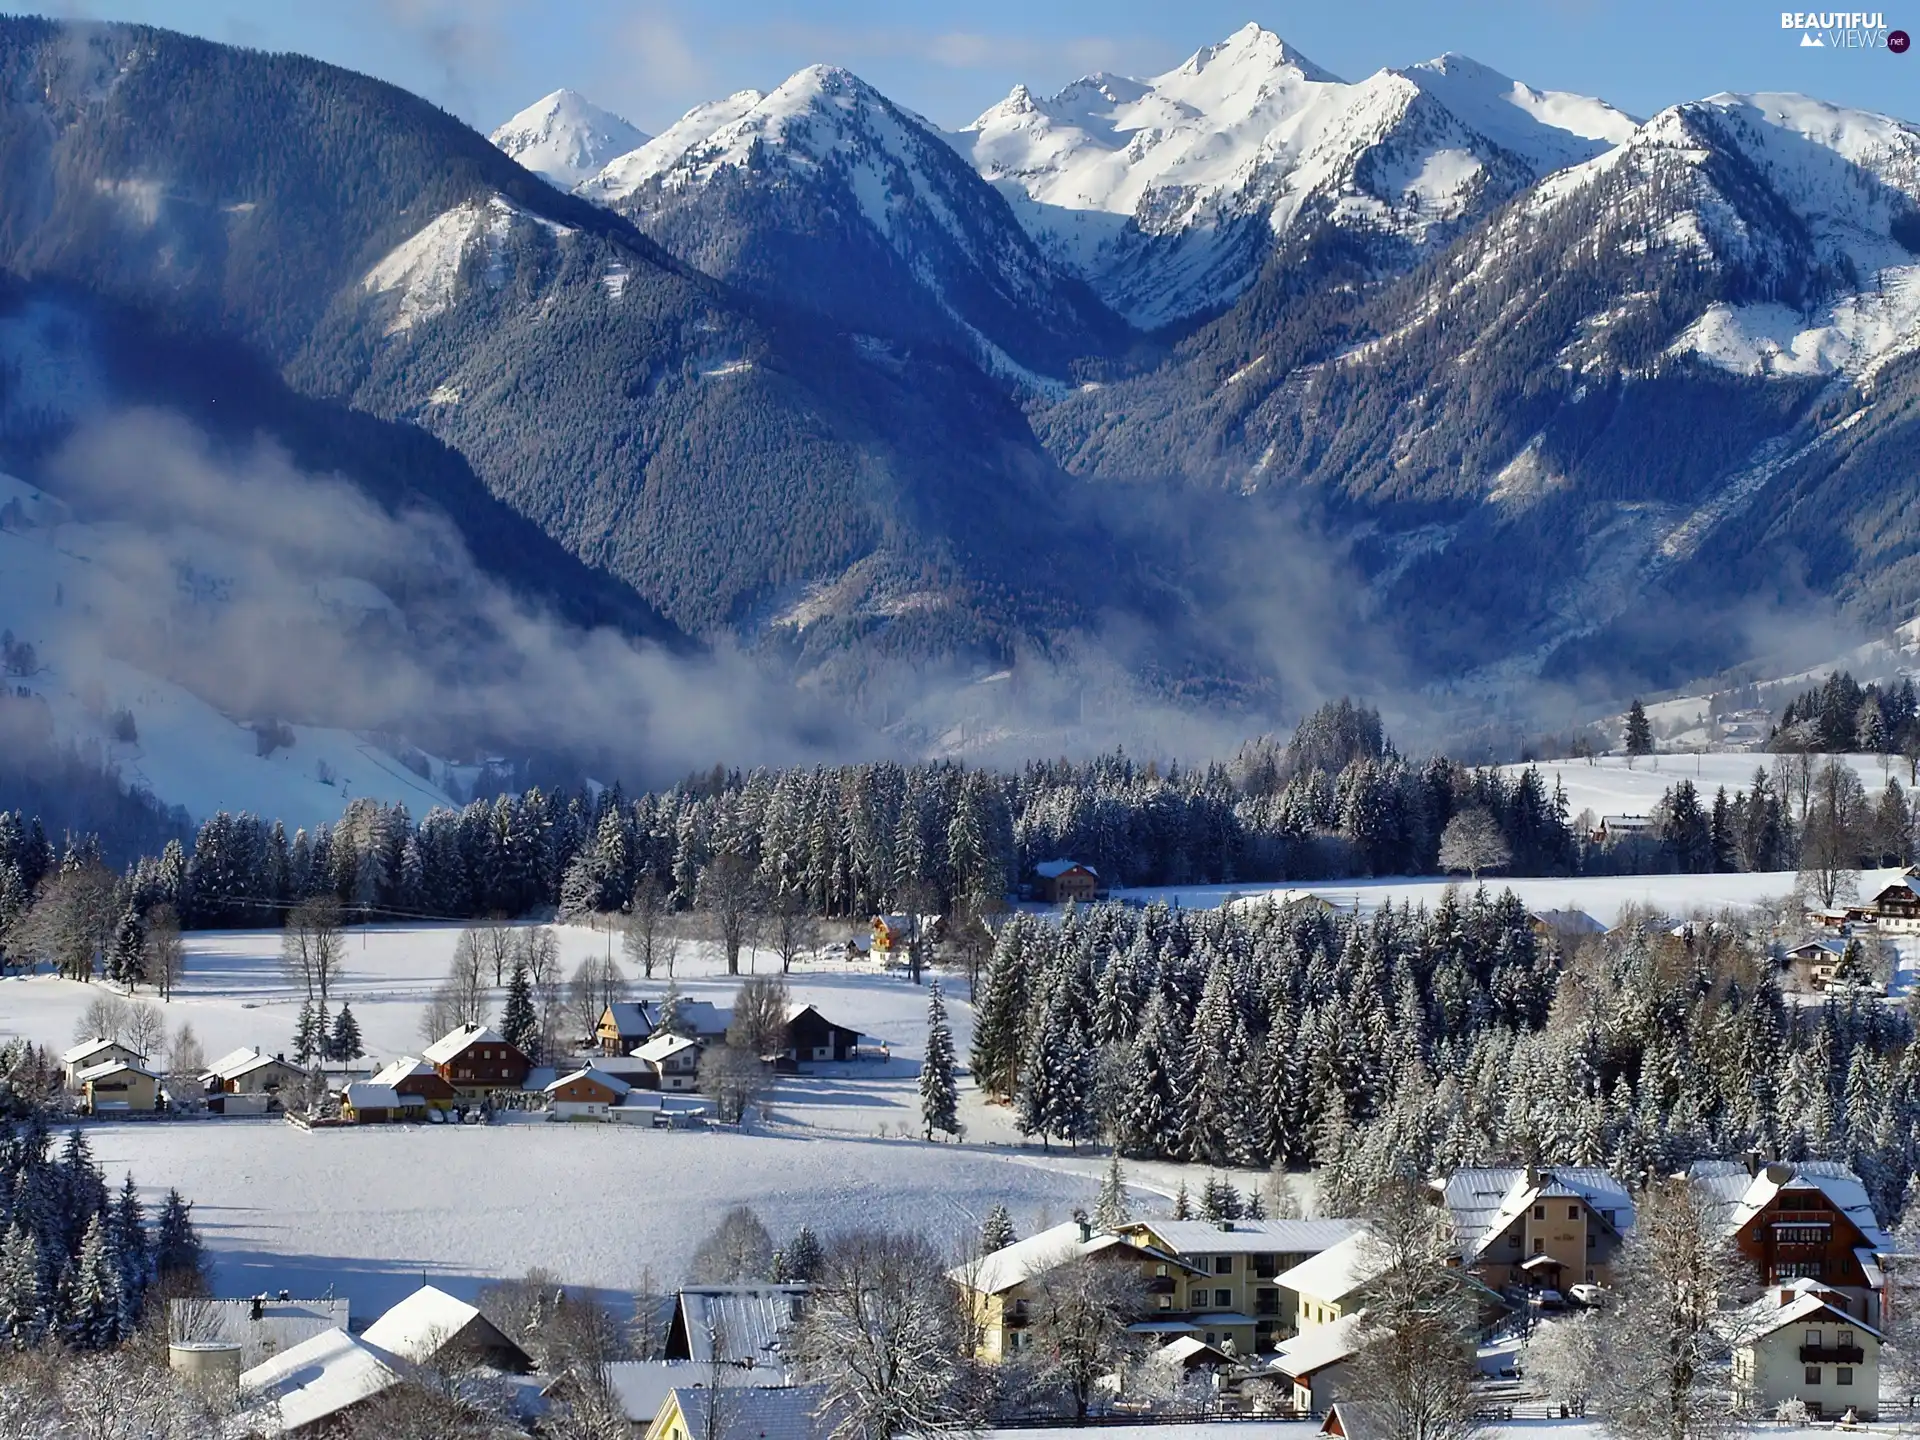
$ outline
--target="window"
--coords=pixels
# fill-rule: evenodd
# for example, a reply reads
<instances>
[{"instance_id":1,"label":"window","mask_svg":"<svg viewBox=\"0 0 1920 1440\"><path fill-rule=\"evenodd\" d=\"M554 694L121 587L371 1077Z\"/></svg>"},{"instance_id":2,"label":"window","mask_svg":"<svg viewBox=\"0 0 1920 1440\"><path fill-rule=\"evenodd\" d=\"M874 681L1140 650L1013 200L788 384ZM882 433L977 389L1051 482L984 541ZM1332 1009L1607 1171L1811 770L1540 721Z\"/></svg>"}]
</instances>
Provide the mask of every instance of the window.
<instances>
[{"instance_id":1,"label":"window","mask_svg":"<svg viewBox=\"0 0 1920 1440\"><path fill-rule=\"evenodd\" d=\"M1821 1370L1818 1365L1805 1367L1805 1384L1811 1387L1817 1387L1820 1383Z\"/></svg>"},{"instance_id":2,"label":"window","mask_svg":"<svg viewBox=\"0 0 1920 1440\"><path fill-rule=\"evenodd\" d=\"M1571 1221L1578 1221L1581 1216L1580 1208L1577 1204L1568 1206L1568 1219Z\"/></svg>"},{"instance_id":3,"label":"window","mask_svg":"<svg viewBox=\"0 0 1920 1440\"><path fill-rule=\"evenodd\" d=\"M1158 1264L1155 1268L1155 1276L1158 1278L1166 1278L1169 1274L1169 1267L1165 1264Z\"/></svg>"},{"instance_id":4,"label":"window","mask_svg":"<svg viewBox=\"0 0 1920 1440\"><path fill-rule=\"evenodd\" d=\"M1836 1385L1842 1387L1851 1387L1854 1382L1854 1372L1852 1367L1841 1366L1836 1368Z\"/></svg>"},{"instance_id":5,"label":"window","mask_svg":"<svg viewBox=\"0 0 1920 1440\"><path fill-rule=\"evenodd\" d=\"M1219 1309L1229 1309L1232 1305L1233 1299L1231 1290L1222 1288L1214 1290L1214 1306Z\"/></svg>"},{"instance_id":6,"label":"window","mask_svg":"<svg viewBox=\"0 0 1920 1440\"><path fill-rule=\"evenodd\" d=\"M1533 1207L1533 1218L1536 1220L1545 1220L1545 1209L1544 1205L1537 1205Z\"/></svg>"},{"instance_id":7,"label":"window","mask_svg":"<svg viewBox=\"0 0 1920 1440\"><path fill-rule=\"evenodd\" d=\"M1818 1329L1807 1329L1804 1342L1806 1346L1818 1348L1822 1345L1822 1331Z\"/></svg>"},{"instance_id":8,"label":"window","mask_svg":"<svg viewBox=\"0 0 1920 1440\"><path fill-rule=\"evenodd\" d=\"M1840 1348L1852 1348L1855 1343L1854 1333L1847 1329L1837 1331L1836 1340L1836 1346Z\"/></svg>"},{"instance_id":9,"label":"window","mask_svg":"<svg viewBox=\"0 0 1920 1440\"><path fill-rule=\"evenodd\" d=\"M1533 1254L1540 1254L1545 1252L1545 1242L1544 1237L1535 1237L1533 1241Z\"/></svg>"},{"instance_id":10,"label":"window","mask_svg":"<svg viewBox=\"0 0 1920 1440\"><path fill-rule=\"evenodd\" d=\"M1228 1255L1214 1257L1214 1274L1223 1275L1231 1274L1233 1269L1232 1257Z\"/></svg>"},{"instance_id":11,"label":"window","mask_svg":"<svg viewBox=\"0 0 1920 1440\"><path fill-rule=\"evenodd\" d=\"M1190 1300L1191 1306L1196 1309L1204 1309L1208 1303L1208 1291L1205 1287L1196 1286L1191 1289Z\"/></svg>"}]
</instances>

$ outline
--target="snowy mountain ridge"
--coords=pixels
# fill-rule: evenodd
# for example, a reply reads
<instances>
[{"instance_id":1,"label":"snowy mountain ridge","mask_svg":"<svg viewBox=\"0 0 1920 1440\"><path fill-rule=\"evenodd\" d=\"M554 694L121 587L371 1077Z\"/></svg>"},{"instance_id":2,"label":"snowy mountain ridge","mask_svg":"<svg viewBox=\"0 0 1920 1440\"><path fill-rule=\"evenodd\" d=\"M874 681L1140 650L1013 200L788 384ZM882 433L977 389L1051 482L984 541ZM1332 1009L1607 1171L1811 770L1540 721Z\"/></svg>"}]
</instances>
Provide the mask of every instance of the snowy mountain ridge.
<instances>
[{"instance_id":1,"label":"snowy mountain ridge","mask_svg":"<svg viewBox=\"0 0 1920 1440\"><path fill-rule=\"evenodd\" d=\"M596 106L574 90L563 88L550 93L503 123L490 136L492 143L525 167L562 189L571 189L599 171L609 160L645 145L650 137L621 117Z\"/></svg>"}]
</instances>

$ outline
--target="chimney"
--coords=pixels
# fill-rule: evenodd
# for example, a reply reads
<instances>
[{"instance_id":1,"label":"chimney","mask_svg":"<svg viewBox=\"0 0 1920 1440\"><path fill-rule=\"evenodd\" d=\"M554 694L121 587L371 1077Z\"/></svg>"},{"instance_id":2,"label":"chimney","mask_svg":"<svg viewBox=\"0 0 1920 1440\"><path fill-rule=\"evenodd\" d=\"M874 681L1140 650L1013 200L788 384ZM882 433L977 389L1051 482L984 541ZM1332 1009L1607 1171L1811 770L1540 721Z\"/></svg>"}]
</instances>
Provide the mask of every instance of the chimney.
<instances>
[{"instance_id":1,"label":"chimney","mask_svg":"<svg viewBox=\"0 0 1920 1440\"><path fill-rule=\"evenodd\" d=\"M1759 1150L1755 1149L1746 1152L1744 1156L1745 1167L1750 1178L1758 1176L1763 1164L1763 1155Z\"/></svg>"},{"instance_id":2,"label":"chimney","mask_svg":"<svg viewBox=\"0 0 1920 1440\"><path fill-rule=\"evenodd\" d=\"M1794 1178L1795 1170L1792 1164L1776 1161L1765 1165L1763 1173L1767 1179L1776 1185L1785 1185Z\"/></svg>"},{"instance_id":3,"label":"chimney","mask_svg":"<svg viewBox=\"0 0 1920 1440\"><path fill-rule=\"evenodd\" d=\"M1218 1221L1218 1228L1223 1232L1232 1232L1234 1228L1233 1220L1224 1218Z\"/></svg>"},{"instance_id":4,"label":"chimney","mask_svg":"<svg viewBox=\"0 0 1920 1440\"><path fill-rule=\"evenodd\" d=\"M1777 1299L1779 1306L1784 1307L1792 1303L1795 1297L1795 1292L1789 1287L1783 1287L1779 1290Z\"/></svg>"},{"instance_id":5,"label":"chimney","mask_svg":"<svg viewBox=\"0 0 1920 1440\"><path fill-rule=\"evenodd\" d=\"M1540 1182L1540 1173L1537 1167L1530 1161L1524 1168L1524 1185L1529 1189L1537 1188Z\"/></svg>"},{"instance_id":6,"label":"chimney","mask_svg":"<svg viewBox=\"0 0 1920 1440\"><path fill-rule=\"evenodd\" d=\"M291 1297L290 1291L286 1289L279 1290L278 1299L283 1302L290 1301Z\"/></svg>"},{"instance_id":7,"label":"chimney","mask_svg":"<svg viewBox=\"0 0 1920 1440\"><path fill-rule=\"evenodd\" d=\"M256 1294L250 1300L250 1315L252 1320L259 1321L263 1318L265 1299L264 1294Z\"/></svg>"}]
</instances>

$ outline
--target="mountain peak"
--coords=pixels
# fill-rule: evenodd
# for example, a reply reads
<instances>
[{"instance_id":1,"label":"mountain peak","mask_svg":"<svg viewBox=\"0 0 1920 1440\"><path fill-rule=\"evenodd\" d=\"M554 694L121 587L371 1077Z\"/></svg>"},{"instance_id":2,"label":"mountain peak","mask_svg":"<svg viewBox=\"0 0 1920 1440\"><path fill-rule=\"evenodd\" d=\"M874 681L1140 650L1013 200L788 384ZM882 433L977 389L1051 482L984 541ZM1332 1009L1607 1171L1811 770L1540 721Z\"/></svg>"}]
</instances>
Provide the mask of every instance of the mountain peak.
<instances>
[{"instance_id":1,"label":"mountain peak","mask_svg":"<svg viewBox=\"0 0 1920 1440\"><path fill-rule=\"evenodd\" d=\"M1178 70L1178 74L1196 76L1223 65L1235 71L1252 68L1293 70L1306 80L1331 81L1337 78L1308 59L1276 33L1254 22L1250 22L1223 40L1195 52Z\"/></svg>"},{"instance_id":2,"label":"mountain peak","mask_svg":"<svg viewBox=\"0 0 1920 1440\"><path fill-rule=\"evenodd\" d=\"M520 164L560 188L569 189L600 170L610 160L644 145L650 137L621 117L595 105L577 91L563 87L541 98L502 124L490 135L491 142Z\"/></svg>"}]
</instances>

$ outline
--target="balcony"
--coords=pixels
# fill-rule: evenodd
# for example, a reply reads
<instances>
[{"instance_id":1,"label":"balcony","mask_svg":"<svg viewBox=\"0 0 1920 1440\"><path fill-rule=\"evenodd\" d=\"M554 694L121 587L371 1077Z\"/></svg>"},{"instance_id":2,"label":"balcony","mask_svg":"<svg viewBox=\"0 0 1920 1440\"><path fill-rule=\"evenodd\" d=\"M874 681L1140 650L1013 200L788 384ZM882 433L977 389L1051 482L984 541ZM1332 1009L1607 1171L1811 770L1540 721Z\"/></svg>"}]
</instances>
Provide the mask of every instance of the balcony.
<instances>
[{"instance_id":1,"label":"balcony","mask_svg":"<svg viewBox=\"0 0 1920 1440\"><path fill-rule=\"evenodd\" d=\"M1162 1276L1148 1278L1146 1285L1146 1292L1153 1295L1170 1294L1175 1293L1176 1283L1174 1277Z\"/></svg>"},{"instance_id":2,"label":"balcony","mask_svg":"<svg viewBox=\"0 0 1920 1440\"><path fill-rule=\"evenodd\" d=\"M1816 1346L1802 1345L1799 1352L1802 1364L1826 1364L1859 1365L1864 1363L1864 1349L1856 1345L1847 1346L1827 1345Z\"/></svg>"}]
</instances>

